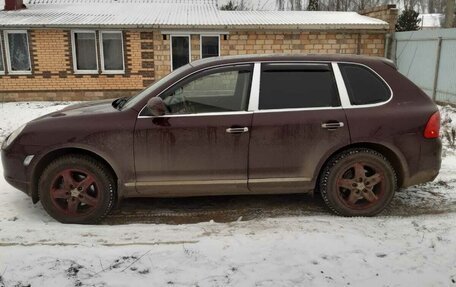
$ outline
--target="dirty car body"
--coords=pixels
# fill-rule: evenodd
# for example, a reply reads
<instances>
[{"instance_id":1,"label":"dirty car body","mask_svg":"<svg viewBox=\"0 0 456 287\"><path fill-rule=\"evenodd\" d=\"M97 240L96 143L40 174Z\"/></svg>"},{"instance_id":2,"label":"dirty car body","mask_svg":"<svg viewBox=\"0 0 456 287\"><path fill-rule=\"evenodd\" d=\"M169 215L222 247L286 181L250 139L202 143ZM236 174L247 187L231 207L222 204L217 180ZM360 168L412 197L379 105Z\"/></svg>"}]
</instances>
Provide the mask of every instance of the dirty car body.
<instances>
[{"instance_id":1,"label":"dirty car body","mask_svg":"<svg viewBox=\"0 0 456 287\"><path fill-rule=\"evenodd\" d=\"M441 159L441 144L438 134L438 109L425 93L398 72L392 63L380 58L334 55L253 55L200 60L181 67L132 98L77 104L33 120L5 140L2 147L2 158L5 179L13 186L31 196L34 203L45 197L49 200L46 210L57 209L50 215L63 222L83 223L99 221L117 201L127 197L165 197L240 194L299 193L321 190L332 210L343 215L374 215L381 211L391 198L395 189L433 180L439 172ZM148 103L153 98L159 99L165 110L161 113ZM72 159L79 157L85 159L82 163ZM105 188L110 189L110 196L105 196ZM105 205L99 202L109 200Z\"/></svg>"}]
</instances>

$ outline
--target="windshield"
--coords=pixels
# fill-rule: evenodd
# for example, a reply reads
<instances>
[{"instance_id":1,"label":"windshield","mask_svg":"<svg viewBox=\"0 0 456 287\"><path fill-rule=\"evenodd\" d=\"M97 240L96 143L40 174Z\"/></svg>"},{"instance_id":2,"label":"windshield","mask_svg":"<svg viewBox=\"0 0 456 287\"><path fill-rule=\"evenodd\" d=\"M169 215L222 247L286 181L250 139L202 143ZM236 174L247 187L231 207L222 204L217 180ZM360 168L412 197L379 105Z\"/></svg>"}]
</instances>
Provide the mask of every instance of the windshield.
<instances>
[{"instance_id":1,"label":"windshield","mask_svg":"<svg viewBox=\"0 0 456 287\"><path fill-rule=\"evenodd\" d=\"M122 109L129 108L135 105L146 97L155 89L167 81L171 78L180 73L184 70L188 68L191 64L187 64L173 71L172 72L161 79L157 81L156 81L148 87L146 88L138 94L128 99L128 100L122 107Z\"/></svg>"}]
</instances>

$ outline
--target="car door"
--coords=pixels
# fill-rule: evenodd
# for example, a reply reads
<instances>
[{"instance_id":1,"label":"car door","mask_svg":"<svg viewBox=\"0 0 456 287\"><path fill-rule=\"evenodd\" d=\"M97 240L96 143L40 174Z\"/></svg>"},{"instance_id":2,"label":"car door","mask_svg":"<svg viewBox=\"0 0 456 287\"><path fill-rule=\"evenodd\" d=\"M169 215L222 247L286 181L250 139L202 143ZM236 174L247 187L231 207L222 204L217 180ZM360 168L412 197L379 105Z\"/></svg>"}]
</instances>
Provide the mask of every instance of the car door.
<instances>
[{"instance_id":1,"label":"car door","mask_svg":"<svg viewBox=\"0 0 456 287\"><path fill-rule=\"evenodd\" d=\"M313 190L318 172L318 168L328 155L351 142L345 114L341 105L331 63L263 63L261 68L260 87L257 111L254 111L249 154L249 189L253 192L287 192Z\"/></svg>"},{"instance_id":2,"label":"car door","mask_svg":"<svg viewBox=\"0 0 456 287\"><path fill-rule=\"evenodd\" d=\"M159 196L177 196L232 193L247 193L247 173L249 132L251 128L252 112L247 111L252 75L252 64L214 68L197 73L182 80L160 95L168 109L167 115L156 117L150 116L146 107L141 113L136 123L134 148L135 152L136 188L139 194Z\"/></svg>"}]
</instances>

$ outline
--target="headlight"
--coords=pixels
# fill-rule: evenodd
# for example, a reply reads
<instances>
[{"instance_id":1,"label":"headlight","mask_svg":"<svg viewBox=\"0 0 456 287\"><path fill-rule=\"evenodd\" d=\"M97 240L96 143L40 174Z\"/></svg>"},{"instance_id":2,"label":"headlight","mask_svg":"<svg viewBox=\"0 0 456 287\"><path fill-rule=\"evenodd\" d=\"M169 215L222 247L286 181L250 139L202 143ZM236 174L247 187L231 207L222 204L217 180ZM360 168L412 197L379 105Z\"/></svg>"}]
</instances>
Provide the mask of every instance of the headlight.
<instances>
[{"instance_id":1,"label":"headlight","mask_svg":"<svg viewBox=\"0 0 456 287\"><path fill-rule=\"evenodd\" d=\"M10 135L3 144L2 147L3 148L5 148L9 146L20 134L26 126L26 124L24 124L10 134Z\"/></svg>"}]
</instances>

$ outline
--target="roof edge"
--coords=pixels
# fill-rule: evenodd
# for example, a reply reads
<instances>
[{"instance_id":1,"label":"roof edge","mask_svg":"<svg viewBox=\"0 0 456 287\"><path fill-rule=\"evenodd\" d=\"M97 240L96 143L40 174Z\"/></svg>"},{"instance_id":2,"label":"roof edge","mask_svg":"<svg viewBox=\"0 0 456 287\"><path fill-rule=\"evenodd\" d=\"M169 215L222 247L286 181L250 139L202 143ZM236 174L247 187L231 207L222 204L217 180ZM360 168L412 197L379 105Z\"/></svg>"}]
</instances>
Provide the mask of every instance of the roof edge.
<instances>
[{"instance_id":1,"label":"roof edge","mask_svg":"<svg viewBox=\"0 0 456 287\"><path fill-rule=\"evenodd\" d=\"M314 31L325 30L337 31L348 30L373 30L382 31L388 29L389 25L386 23L360 24L326 24L278 25L170 25L148 24L101 24L97 25L91 24L29 24L0 24L0 28L15 28L28 29L51 28L66 28L70 29L79 28L104 28L111 29L115 28L120 29L152 29L156 30L167 29L173 29L180 30L184 29L217 30L252 30L252 29L265 31L276 30L290 30L303 31L310 30Z\"/></svg>"}]
</instances>

